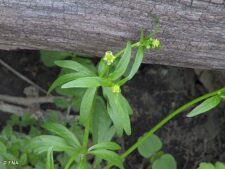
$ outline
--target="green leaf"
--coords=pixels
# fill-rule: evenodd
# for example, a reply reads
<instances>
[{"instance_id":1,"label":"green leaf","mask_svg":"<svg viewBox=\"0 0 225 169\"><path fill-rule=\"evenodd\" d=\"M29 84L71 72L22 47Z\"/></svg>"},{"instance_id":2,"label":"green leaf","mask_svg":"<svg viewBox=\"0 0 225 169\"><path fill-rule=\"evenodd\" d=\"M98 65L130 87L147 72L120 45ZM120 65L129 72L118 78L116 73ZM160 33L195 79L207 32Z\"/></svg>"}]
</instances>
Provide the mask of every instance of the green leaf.
<instances>
[{"instance_id":1,"label":"green leaf","mask_svg":"<svg viewBox=\"0 0 225 169\"><path fill-rule=\"evenodd\" d=\"M39 162L35 165L35 169L43 169L45 166L43 162Z\"/></svg>"},{"instance_id":2,"label":"green leaf","mask_svg":"<svg viewBox=\"0 0 225 169\"><path fill-rule=\"evenodd\" d=\"M114 129L115 127L116 132L120 138L123 134L123 127L124 129L122 121L119 117L119 113L117 112L115 108L114 107L114 111L112 108L108 103L107 108L107 110L110 117L113 123Z\"/></svg>"},{"instance_id":3,"label":"green leaf","mask_svg":"<svg viewBox=\"0 0 225 169\"><path fill-rule=\"evenodd\" d=\"M219 95L222 99L225 99L225 92L220 92Z\"/></svg>"},{"instance_id":4,"label":"green leaf","mask_svg":"<svg viewBox=\"0 0 225 169\"><path fill-rule=\"evenodd\" d=\"M40 135L42 136L38 136L34 138L33 138L27 147L27 149L33 149L34 152L40 154L44 152L47 152L49 148L50 147L52 146L53 147L53 151L61 151L74 150L74 147L70 146L63 138L57 136L45 135Z\"/></svg>"},{"instance_id":5,"label":"green leaf","mask_svg":"<svg viewBox=\"0 0 225 169\"><path fill-rule=\"evenodd\" d=\"M7 125L3 128L2 133L3 136L8 138L9 139L13 134L12 126L8 125Z\"/></svg>"},{"instance_id":6,"label":"green leaf","mask_svg":"<svg viewBox=\"0 0 225 169\"><path fill-rule=\"evenodd\" d=\"M153 135L150 137L138 147L138 151L143 157L148 158L155 154L157 152L162 148L162 143L160 139L157 135Z\"/></svg>"},{"instance_id":7,"label":"green leaf","mask_svg":"<svg viewBox=\"0 0 225 169\"><path fill-rule=\"evenodd\" d=\"M210 163L201 163L198 169L215 169L214 165Z\"/></svg>"},{"instance_id":8,"label":"green leaf","mask_svg":"<svg viewBox=\"0 0 225 169\"><path fill-rule=\"evenodd\" d=\"M221 101L221 97L217 95L212 97L211 97L206 100L199 105L190 112L187 116L188 117L193 117L206 112L212 109L218 105L219 105L219 104Z\"/></svg>"},{"instance_id":9,"label":"green leaf","mask_svg":"<svg viewBox=\"0 0 225 169\"><path fill-rule=\"evenodd\" d=\"M122 104L124 100L123 99L123 95L122 97L121 93L113 93L111 89L112 88L103 88L103 92L105 97L106 97L108 101L108 105L107 107L109 115L112 120L116 130L119 136L123 135L122 134L123 128L127 135L130 135L131 133L131 127L130 122L129 113L126 108L124 110L124 105Z\"/></svg>"},{"instance_id":10,"label":"green leaf","mask_svg":"<svg viewBox=\"0 0 225 169\"><path fill-rule=\"evenodd\" d=\"M100 149L114 150L118 150L122 148L117 144L113 142L104 142L102 143L101 143L94 145L87 150L90 151Z\"/></svg>"},{"instance_id":11,"label":"green leaf","mask_svg":"<svg viewBox=\"0 0 225 169\"><path fill-rule=\"evenodd\" d=\"M26 153L23 153L20 158L20 160L19 160L21 165L26 165L28 161L28 158Z\"/></svg>"},{"instance_id":12,"label":"green leaf","mask_svg":"<svg viewBox=\"0 0 225 169\"><path fill-rule=\"evenodd\" d=\"M7 152L7 149L4 143L0 141L0 155Z\"/></svg>"},{"instance_id":13,"label":"green leaf","mask_svg":"<svg viewBox=\"0 0 225 169\"><path fill-rule=\"evenodd\" d=\"M137 72L142 62L144 55L144 48L140 45L137 52L134 63L129 74L127 78L129 80L133 78L133 77Z\"/></svg>"},{"instance_id":14,"label":"green leaf","mask_svg":"<svg viewBox=\"0 0 225 169\"><path fill-rule=\"evenodd\" d=\"M17 160L17 158L13 155L10 153L5 153L0 155L5 158L3 159L6 160L13 160L11 159Z\"/></svg>"},{"instance_id":15,"label":"green leaf","mask_svg":"<svg viewBox=\"0 0 225 169\"><path fill-rule=\"evenodd\" d=\"M98 66L98 73L100 77L104 72L104 71L108 71L109 67L105 62L103 59L104 58L102 58L99 63Z\"/></svg>"},{"instance_id":16,"label":"green leaf","mask_svg":"<svg viewBox=\"0 0 225 169\"><path fill-rule=\"evenodd\" d=\"M88 88L85 93L82 99L80 110L80 120L81 124L85 124L86 119L87 119L90 112L91 111L92 111L93 104L95 97L97 89L98 88Z\"/></svg>"},{"instance_id":17,"label":"green leaf","mask_svg":"<svg viewBox=\"0 0 225 169\"><path fill-rule=\"evenodd\" d=\"M125 72L128 66L131 56L131 44L132 43L128 42L123 55L118 63L115 68L115 71L110 74L109 78L112 78L110 79L115 80L121 77Z\"/></svg>"},{"instance_id":18,"label":"green leaf","mask_svg":"<svg viewBox=\"0 0 225 169\"><path fill-rule=\"evenodd\" d=\"M117 93L113 93L114 97L114 101L115 103L116 109L115 111L119 112L118 116L120 113L120 118L121 118L124 130L128 136L129 135L131 134L131 128L130 119L129 115L132 114L132 111L127 101L122 95L121 93L115 94Z\"/></svg>"},{"instance_id":19,"label":"green leaf","mask_svg":"<svg viewBox=\"0 0 225 169\"><path fill-rule=\"evenodd\" d=\"M68 144L76 148L79 147L81 147L81 145L75 134L73 133L64 126L58 123L48 122L50 123L46 123L42 126L46 129L52 133L62 137L66 140L67 143L68 141Z\"/></svg>"},{"instance_id":20,"label":"green leaf","mask_svg":"<svg viewBox=\"0 0 225 169\"><path fill-rule=\"evenodd\" d=\"M82 56L77 57L79 56L77 56L72 59L81 64L93 72L97 73L97 69L94 63L93 62L93 61L90 57L86 56L88 57Z\"/></svg>"},{"instance_id":21,"label":"green leaf","mask_svg":"<svg viewBox=\"0 0 225 169\"><path fill-rule=\"evenodd\" d=\"M51 67L55 65L54 62L57 60L65 59L67 57L71 55L71 52L54 51L42 50L41 50L40 53L41 60L46 66Z\"/></svg>"},{"instance_id":22,"label":"green leaf","mask_svg":"<svg viewBox=\"0 0 225 169\"><path fill-rule=\"evenodd\" d=\"M220 162L216 162L215 167L215 169L225 169L225 164L224 164Z\"/></svg>"},{"instance_id":23,"label":"green leaf","mask_svg":"<svg viewBox=\"0 0 225 169\"><path fill-rule=\"evenodd\" d=\"M66 83L71 81L85 76L85 74L81 72L77 72L79 73L71 73L60 76L53 82L48 91L48 93L50 93L57 87L61 86Z\"/></svg>"},{"instance_id":24,"label":"green leaf","mask_svg":"<svg viewBox=\"0 0 225 169\"><path fill-rule=\"evenodd\" d=\"M62 87L63 88L82 88L97 87L102 85L103 86L110 86L111 84L112 83L107 80L103 78L97 77L82 77L84 78L80 78L76 80L74 80L64 84Z\"/></svg>"},{"instance_id":25,"label":"green leaf","mask_svg":"<svg viewBox=\"0 0 225 169\"><path fill-rule=\"evenodd\" d=\"M54 169L54 165L53 154L53 147L49 147L47 154L47 157L45 169Z\"/></svg>"},{"instance_id":26,"label":"green leaf","mask_svg":"<svg viewBox=\"0 0 225 169\"><path fill-rule=\"evenodd\" d=\"M57 107L63 109L67 109L70 105L71 107L71 100L70 100L63 98L54 98L53 103L54 101L54 103Z\"/></svg>"},{"instance_id":27,"label":"green leaf","mask_svg":"<svg viewBox=\"0 0 225 169\"><path fill-rule=\"evenodd\" d=\"M119 155L112 151L103 149L97 149L99 150L94 150L89 152L89 154L95 155L97 157L103 159L107 161L113 165L114 165L121 169L124 169L123 165L123 161L121 157Z\"/></svg>"},{"instance_id":28,"label":"green leaf","mask_svg":"<svg viewBox=\"0 0 225 169\"><path fill-rule=\"evenodd\" d=\"M152 166L152 169L177 169L177 166L176 161L173 156L169 154L166 154L160 157L160 158L155 161L154 162Z\"/></svg>"},{"instance_id":29,"label":"green leaf","mask_svg":"<svg viewBox=\"0 0 225 169\"><path fill-rule=\"evenodd\" d=\"M95 76L95 73L81 64L75 61L69 60L65 60L63 61L56 61L55 64L60 67L69 69L84 73L85 74L89 76Z\"/></svg>"},{"instance_id":30,"label":"green leaf","mask_svg":"<svg viewBox=\"0 0 225 169\"><path fill-rule=\"evenodd\" d=\"M120 95L119 100L120 98L119 103L120 101L122 106L123 104L124 110L125 110L127 114L132 115L133 113L133 111L127 99L121 94Z\"/></svg>"},{"instance_id":31,"label":"green leaf","mask_svg":"<svg viewBox=\"0 0 225 169\"><path fill-rule=\"evenodd\" d=\"M112 138L115 133L115 128L111 126L112 124L112 122L108 114L107 115L107 110L105 102L102 97L98 96L97 95L96 100L95 107L92 118L91 129L93 139L93 143L95 144L103 142L109 142Z\"/></svg>"}]
</instances>

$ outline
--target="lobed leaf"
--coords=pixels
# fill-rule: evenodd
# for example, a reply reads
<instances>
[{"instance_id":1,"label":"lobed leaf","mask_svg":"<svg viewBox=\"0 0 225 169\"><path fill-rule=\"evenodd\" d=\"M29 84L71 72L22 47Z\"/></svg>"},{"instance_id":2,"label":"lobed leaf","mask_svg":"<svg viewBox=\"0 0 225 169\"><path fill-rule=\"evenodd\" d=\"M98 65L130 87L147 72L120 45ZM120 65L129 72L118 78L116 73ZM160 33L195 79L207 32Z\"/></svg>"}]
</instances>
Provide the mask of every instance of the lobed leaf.
<instances>
[{"instance_id":1,"label":"lobed leaf","mask_svg":"<svg viewBox=\"0 0 225 169\"><path fill-rule=\"evenodd\" d=\"M111 89L109 88L103 88L103 92L105 97L106 97L108 101L108 105L107 107L109 115L112 120L116 130L119 136L123 135L122 134L123 129L129 136L131 133L131 127L130 122L129 113L126 108L124 110L124 105L121 103L124 103L123 96L122 97L121 93L113 93Z\"/></svg>"}]
</instances>

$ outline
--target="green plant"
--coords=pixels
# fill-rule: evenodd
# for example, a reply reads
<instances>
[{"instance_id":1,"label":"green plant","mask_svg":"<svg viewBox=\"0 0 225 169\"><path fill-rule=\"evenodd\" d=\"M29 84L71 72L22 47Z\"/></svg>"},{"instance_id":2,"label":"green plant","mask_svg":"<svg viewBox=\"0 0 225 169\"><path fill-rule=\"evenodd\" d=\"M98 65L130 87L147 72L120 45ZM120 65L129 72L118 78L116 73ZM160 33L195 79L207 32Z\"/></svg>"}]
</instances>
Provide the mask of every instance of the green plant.
<instances>
[{"instance_id":1,"label":"green plant","mask_svg":"<svg viewBox=\"0 0 225 169\"><path fill-rule=\"evenodd\" d=\"M55 81L50 88L49 92L55 89L61 92L71 96L68 104L62 100L57 103L63 102L66 108L68 106L71 108L74 102L76 102L76 108L80 109L79 122L84 128L81 141L76 133L72 132L60 123L47 123L43 127L55 135L43 135L33 138L28 147L38 153L47 152L47 158L46 169L54 169L54 155L59 153L65 154L68 158L62 167L69 169L72 165L78 169L97 168L104 165L104 160L108 163L103 169L107 169L113 166L123 169L123 162L127 156L131 154L134 150L138 149L141 155L151 161L153 169L163 169L170 166L170 169L176 169L176 162L172 156L161 151L162 144L160 139L153 134L166 124L170 120L176 116L199 102L204 101L187 116L192 117L201 114L217 106L224 97L225 88L218 90L195 99L179 108L167 116L149 131L139 138L137 142L133 145L121 155L116 152L121 148L118 144L112 141L113 136L121 137L125 133L130 136L131 130L130 117L133 113L130 105L126 99L122 94L121 88L127 81L131 80L138 70L144 56L144 49L155 49L160 47L160 42L156 39L152 38L153 34L146 37L145 38L143 32L139 41L133 44L128 42L126 48L120 51L114 55L111 51L107 51L96 67L92 64L88 64L83 60L66 60L56 61L55 64L63 69L62 74ZM131 54L133 48L137 48L136 57L132 63ZM70 109L68 109L68 114L70 113ZM142 147L149 146L146 149Z\"/></svg>"},{"instance_id":2,"label":"green plant","mask_svg":"<svg viewBox=\"0 0 225 169\"><path fill-rule=\"evenodd\" d=\"M0 168L3 169L31 169L33 168L38 169L42 169L45 167L46 159L46 154L38 154L31 150L27 146L31 139L40 135L50 134L40 126L47 126L48 123L52 123L63 124L63 125L68 124L71 126L70 131L74 132L74 129L79 137L79 131L81 131L76 119L71 119L69 123L67 123L61 119L58 112L49 111L47 115L45 116L44 120L38 120L32 117L30 113L26 113L21 117L15 115L11 115L7 121L5 127L1 130L0 135ZM64 165L64 162L67 157L60 154L55 155L56 168L60 168L61 165Z\"/></svg>"},{"instance_id":3,"label":"green plant","mask_svg":"<svg viewBox=\"0 0 225 169\"><path fill-rule=\"evenodd\" d=\"M2 130L0 134L0 168L3 169L10 169L19 168L30 169L32 165L35 169L40 169L44 167L43 155L38 155L33 153L27 149L24 148L28 143L31 138L39 135L42 134L39 126L42 122L38 121L33 118L27 113L25 113L22 118L15 115L10 116L9 120L7 121L5 126Z\"/></svg>"},{"instance_id":4,"label":"green plant","mask_svg":"<svg viewBox=\"0 0 225 169\"><path fill-rule=\"evenodd\" d=\"M220 162L216 162L214 165L211 163L201 163L198 168L199 169L225 169L225 164Z\"/></svg>"},{"instance_id":5,"label":"green plant","mask_svg":"<svg viewBox=\"0 0 225 169\"><path fill-rule=\"evenodd\" d=\"M170 154L165 153L162 149L161 151L162 145L162 143L159 137L153 134L152 136L151 136L142 143L138 148L138 150L139 154L145 158L149 159L152 165L152 169L176 169L176 161L172 155Z\"/></svg>"}]
</instances>

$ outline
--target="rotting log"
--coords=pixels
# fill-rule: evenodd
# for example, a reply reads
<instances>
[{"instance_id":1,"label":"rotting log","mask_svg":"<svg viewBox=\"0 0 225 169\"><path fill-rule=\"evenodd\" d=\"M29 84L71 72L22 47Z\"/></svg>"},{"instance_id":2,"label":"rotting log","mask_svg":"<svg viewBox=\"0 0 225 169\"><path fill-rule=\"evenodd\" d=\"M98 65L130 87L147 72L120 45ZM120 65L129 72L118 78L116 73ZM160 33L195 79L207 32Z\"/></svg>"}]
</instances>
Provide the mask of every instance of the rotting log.
<instances>
[{"instance_id":1,"label":"rotting log","mask_svg":"<svg viewBox=\"0 0 225 169\"><path fill-rule=\"evenodd\" d=\"M188 67L194 68L219 69L225 68L225 0L168 0L164 1L160 0L0 0L0 49L39 49L62 50L76 51L76 52L92 56L101 56L107 50L117 51L122 47L124 47L127 40L138 40L141 28L149 32L153 30L156 24L156 18L159 18L160 32L157 36L161 41L163 45L162 50L155 52L147 52L144 62L149 63Z\"/></svg>"}]
</instances>

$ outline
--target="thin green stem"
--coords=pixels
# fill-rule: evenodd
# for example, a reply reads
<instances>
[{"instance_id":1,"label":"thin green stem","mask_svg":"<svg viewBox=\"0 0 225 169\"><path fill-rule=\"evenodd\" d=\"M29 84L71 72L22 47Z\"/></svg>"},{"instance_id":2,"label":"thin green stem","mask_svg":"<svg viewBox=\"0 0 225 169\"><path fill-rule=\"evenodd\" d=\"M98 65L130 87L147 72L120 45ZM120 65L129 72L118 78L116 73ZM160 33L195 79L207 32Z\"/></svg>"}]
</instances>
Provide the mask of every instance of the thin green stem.
<instances>
[{"instance_id":1,"label":"thin green stem","mask_svg":"<svg viewBox=\"0 0 225 169\"><path fill-rule=\"evenodd\" d=\"M72 105L70 105L67 107L66 114L66 121L69 121L69 116L71 111Z\"/></svg>"},{"instance_id":2,"label":"thin green stem","mask_svg":"<svg viewBox=\"0 0 225 169\"><path fill-rule=\"evenodd\" d=\"M89 137L90 127L90 115L87 119L85 126L85 130L83 139L82 152L84 154L86 154L87 150L88 141Z\"/></svg>"},{"instance_id":3,"label":"thin green stem","mask_svg":"<svg viewBox=\"0 0 225 169\"><path fill-rule=\"evenodd\" d=\"M83 138L82 151L81 150L82 154L86 154L87 152L88 143L90 131L90 124L92 116L92 112L94 111L95 101L95 97L93 103L93 104L91 109L89 113L88 112L88 116L85 124L85 129Z\"/></svg>"},{"instance_id":4,"label":"thin green stem","mask_svg":"<svg viewBox=\"0 0 225 169\"><path fill-rule=\"evenodd\" d=\"M120 156L124 159L129 155L135 150L145 141L168 122L172 119L179 114L197 103L202 101L208 98L221 93L225 91L225 87L223 88L222 88L213 92L206 94L195 99L191 101L180 107L166 117L155 126L149 131L143 135L140 139L125 152ZM108 169L112 166L109 164L103 169Z\"/></svg>"},{"instance_id":5,"label":"thin green stem","mask_svg":"<svg viewBox=\"0 0 225 169\"><path fill-rule=\"evenodd\" d=\"M115 54L115 57L118 57L125 52L125 48L121 50ZM131 48L135 48L139 46L140 45L140 41L137 42L131 45Z\"/></svg>"},{"instance_id":6,"label":"thin green stem","mask_svg":"<svg viewBox=\"0 0 225 169\"><path fill-rule=\"evenodd\" d=\"M80 154L80 150L74 153L74 154L69 160L66 165L64 169L69 169L72 164L76 159L79 155Z\"/></svg>"}]
</instances>

